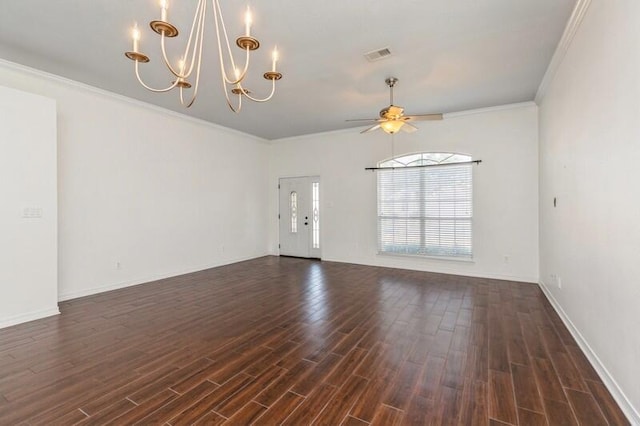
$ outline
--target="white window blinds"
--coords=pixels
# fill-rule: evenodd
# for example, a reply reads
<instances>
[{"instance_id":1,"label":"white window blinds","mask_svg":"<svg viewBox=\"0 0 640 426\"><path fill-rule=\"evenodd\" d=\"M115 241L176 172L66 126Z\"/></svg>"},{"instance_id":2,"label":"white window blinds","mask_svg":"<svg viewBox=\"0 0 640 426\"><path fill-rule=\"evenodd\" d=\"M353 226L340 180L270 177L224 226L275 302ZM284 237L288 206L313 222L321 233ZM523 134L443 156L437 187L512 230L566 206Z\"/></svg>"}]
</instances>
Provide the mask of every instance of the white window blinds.
<instances>
[{"instance_id":1,"label":"white window blinds","mask_svg":"<svg viewBox=\"0 0 640 426\"><path fill-rule=\"evenodd\" d=\"M457 154L441 153L420 153L398 158L381 163L379 167L394 167L393 170L378 170L378 231L379 249L380 253L467 258L472 258L472 164L454 164L465 161L471 161L471 157ZM416 165L434 165L434 167L404 168Z\"/></svg>"}]
</instances>

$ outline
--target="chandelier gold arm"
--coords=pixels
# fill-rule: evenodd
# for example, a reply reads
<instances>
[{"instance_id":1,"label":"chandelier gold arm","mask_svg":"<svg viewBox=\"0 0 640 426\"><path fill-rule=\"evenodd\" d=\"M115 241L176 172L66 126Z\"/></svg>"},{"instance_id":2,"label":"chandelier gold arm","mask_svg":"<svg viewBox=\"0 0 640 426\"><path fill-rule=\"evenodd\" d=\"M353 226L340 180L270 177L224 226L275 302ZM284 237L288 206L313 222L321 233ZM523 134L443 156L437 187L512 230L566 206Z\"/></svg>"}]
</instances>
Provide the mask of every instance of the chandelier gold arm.
<instances>
[{"instance_id":1,"label":"chandelier gold arm","mask_svg":"<svg viewBox=\"0 0 640 426\"><path fill-rule=\"evenodd\" d=\"M273 96L275 92L275 85L276 79L272 79L272 87L271 92L267 97L260 99L252 97L252 96L247 93L245 95L248 99L252 100L252 101L260 103L269 101Z\"/></svg>"},{"instance_id":2,"label":"chandelier gold arm","mask_svg":"<svg viewBox=\"0 0 640 426\"><path fill-rule=\"evenodd\" d=\"M177 80L172 83L169 87L162 89L156 89L151 87L144 83L140 76L139 71L139 62L135 60L135 73L138 80L141 85L146 89L150 91L158 93L165 92L166 92L172 89L177 86L178 81Z\"/></svg>"},{"instance_id":3,"label":"chandelier gold arm","mask_svg":"<svg viewBox=\"0 0 640 426\"><path fill-rule=\"evenodd\" d=\"M223 81L227 84L232 85L238 84L244 80L249 66L250 58L250 48L246 48L245 64L242 72L235 76L235 79L230 79L227 74L224 62L224 57L222 45L222 38L220 34L220 28L222 31L226 47L226 52L229 58L234 73L237 69L228 36L228 34L220 6L218 0L211 0L214 8L214 17L216 32L216 36L218 47L220 66ZM259 46L259 42L255 39L253 39L258 46ZM252 39L251 37L244 37L247 39ZM226 88L222 87L225 91L226 94Z\"/></svg>"},{"instance_id":4,"label":"chandelier gold arm","mask_svg":"<svg viewBox=\"0 0 640 426\"><path fill-rule=\"evenodd\" d=\"M229 101L227 101L227 104L231 109L236 114L240 112L242 108L242 100L243 96L238 96L238 106L239 107L235 108L231 105Z\"/></svg>"},{"instance_id":5,"label":"chandelier gold arm","mask_svg":"<svg viewBox=\"0 0 640 426\"><path fill-rule=\"evenodd\" d=\"M223 82L223 90L225 94L226 102L228 107L236 114L240 112L242 108L242 101L243 95L239 93L237 93L238 102L238 106L236 107L235 108L229 97L229 93L227 92L225 84ZM248 92L250 91L243 89L239 84L238 87L232 90L238 90L247 93L243 93L246 97Z\"/></svg>"},{"instance_id":6,"label":"chandelier gold arm","mask_svg":"<svg viewBox=\"0 0 640 426\"><path fill-rule=\"evenodd\" d=\"M180 85L180 100L182 105L187 108L191 107L195 101L196 97L197 97L199 84L201 67L203 45L204 29L204 19L206 11L203 8L200 23L200 31L196 35L196 42L194 46L194 52L191 66L189 72L190 75L196 62L195 59L195 52L198 48L197 63L195 85L190 101L185 103L184 96L184 89L189 89L192 85L185 81L188 85ZM199 0L202 2L207 0ZM189 40L188 46L190 44ZM195 26L195 19L194 24Z\"/></svg>"},{"instance_id":7,"label":"chandelier gold arm","mask_svg":"<svg viewBox=\"0 0 640 426\"><path fill-rule=\"evenodd\" d=\"M180 100L182 105L186 108L188 108L192 106L196 98L197 94L197 87L195 88L194 93L188 103L184 101L184 89L186 89L187 88L180 87ZM191 87L190 84L189 87Z\"/></svg>"},{"instance_id":8,"label":"chandelier gold arm","mask_svg":"<svg viewBox=\"0 0 640 426\"><path fill-rule=\"evenodd\" d=\"M245 64L243 71L236 75L236 79L234 80L228 79L225 69L224 62L222 55L220 55L220 62L222 66L221 70L224 81L229 85L232 86L236 85L242 82L247 74L250 61L250 52L248 48L246 51ZM232 65L236 64L235 63L232 56Z\"/></svg>"},{"instance_id":9,"label":"chandelier gold arm","mask_svg":"<svg viewBox=\"0 0 640 426\"><path fill-rule=\"evenodd\" d=\"M169 71L175 78L167 88L154 88L146 84L140 76L139 64L149 62L150 58L146 55L138 51L139 33L134 25L133 36L133 50L124 53L127 58L134 61L135 74L138 81L145 89L154 92L164 92L169 91L175 87L179 88L181 104L188 108L193 105L198 93L204 40L207 4L209 0L198 0L197 6L193 19L192 25L186 45L177 67L170 62L166 46L166 38L173 38L179 35L178 29L172 24L168 22L166 10L166 2L163 7L161 20L152 20L149 25L154 32L160 36L160 44L163 62ZM221 82L227 103L231 110L237 113L241 110L243 96L254 102L265 102L271 99L275 92L276 81L282 79L282 74L276 71L276 65L278 58L277 47L273 53L273 62L271 70L263 74L264 79L271 80L272 87L269 95L262 99L253 97L248 89L243 88L241 84L247 75L250 64L250 53L260 47L260 42L250 34L251 16L247 9L246 28L245 34L236 39L236 45L245 51L245 62L243 67L237 68L220 5L219 0L211 0L211 5L214 9L214 20L221 75ZM230 93L238 97L236 107L230 98ZM234 75L232 79L227 72L229 64ZM188 80L195 69L195 81ZM192 93L189 99L185 99L186 94L185 89ZM229 91L227 85L234 87Z\"/></svg>"},{"instance_id":10,"label":"chandelier gold arm","mask_svg":"<svg viewBox=\"0 0 640 426\"><path fill-rule=\"evenodd\" d=\"M160 32L161 40L161 51L165 65L173 75L179 79L184 79L189 77L193 70L194 65L196 62L196 54L199 50L199 55L201 58L202 47L203 43L206 11L206 0L199 0L190 31L184 54L182 57L183 64L180 70L176 71L171 64L166 52L165 39L165 34ZM195 33L195 41L191 55L190 64L187 72L185 72L186 64L194 37L194 31Z\"/></svg>"}]
</instances>

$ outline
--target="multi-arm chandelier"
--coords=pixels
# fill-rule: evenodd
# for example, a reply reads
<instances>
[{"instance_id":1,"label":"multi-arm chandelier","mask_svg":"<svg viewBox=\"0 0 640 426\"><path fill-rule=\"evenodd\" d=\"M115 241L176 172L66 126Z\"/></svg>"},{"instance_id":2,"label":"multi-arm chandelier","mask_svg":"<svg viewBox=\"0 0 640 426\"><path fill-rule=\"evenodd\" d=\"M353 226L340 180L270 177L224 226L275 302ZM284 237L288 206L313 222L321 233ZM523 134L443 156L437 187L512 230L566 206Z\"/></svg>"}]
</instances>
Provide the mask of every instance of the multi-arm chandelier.
<instances>
[{"instance_id":1,"label":"multi-arm chandelier","mask_svg":"<svg viewBox=\"0 0 640 426\"><path fill-rule=\"evenodd\" d=\"M172 38L178 35L178 29L167 20L168 7L168 0L160 0L161 16L159 20L150 21L150 28L160 36L160 45L164 63L169 71L173 76L173 80L168 87L158 89L145 84L140 75L139 64L149 62L149 57L140 51L140 32L136 24L132 30L133 50L125 53L126 57L134 61L136 77L142 86L153 92L166 92L178 87L180 94L181 104L187 108L192 106L197 96L201 70L204 39L205 21L207 13L207 0L198 0L190 33L182 57L173 66L166 53L165 42L166 38ZM264 98L256 98L252 96L250 91L242 86L249 67L251 51L258 49L260 45L259 41L251 35L252 15L248 7L245 17L245 34L237 38L236 45L246 52L244 67L237 67L231 48L220 6L218 0L210 0L213 11L222 84L228 106L235 112L240 112L243 97L256 102L265 102L271 99L275 92L276 80L282 79L282 74L276 71L276 66L278 59L278 51L275 47L272 54L272 65L271 70L264 73L263 77L272 82L271 93ZM236 106L232 101L229 92L237 96ZM227 72L229 64L233 73L231 78ZM189 88L191 93L189 97L184 94ZM229 62L225 64L225 57Z\"/></svg>"}]
</instances>

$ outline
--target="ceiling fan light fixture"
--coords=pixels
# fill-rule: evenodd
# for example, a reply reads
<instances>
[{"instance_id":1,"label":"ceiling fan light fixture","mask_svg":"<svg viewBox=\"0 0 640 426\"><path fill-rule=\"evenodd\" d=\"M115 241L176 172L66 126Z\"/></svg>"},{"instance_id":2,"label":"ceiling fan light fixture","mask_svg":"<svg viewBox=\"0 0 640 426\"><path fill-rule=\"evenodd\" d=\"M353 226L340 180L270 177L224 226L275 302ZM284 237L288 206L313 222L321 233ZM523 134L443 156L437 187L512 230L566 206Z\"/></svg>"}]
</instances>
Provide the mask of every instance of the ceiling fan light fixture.
<instances>
[{"instance_id":1,"label":"ceiling fan light fixture","mask_svg":"<svg viewBox=\"0 0 640 426\"><path fill-rule=\"evenodd\" d=\"M390 91L390 103L388 107L382 109L379 114L379 118L371 119L354 119L346 121L356 121L375 122L376 124L360 132L367 133L381 128L385 133L393 135L401 130L407 133L412 133L419 129L408 122L411 121L423 121L442 120L442 114L404 115L404 108L394 105L393 93L393 89L398 80L396 77L388 77L385 81Z\"/></svg>"},{"instance_id":2,"label":"ceiling fan light fixture","mask_svg":"<svg viewBox=\"0 0 640 426\"><path fill-rule=\"evenodd\" d=\"M385 121L381 122L380 126L382 130L389 134L394 134L398 132L402 128L405 123L404 121L400 120L387 120L389 121Z\"/></svg>"}]
</instances>

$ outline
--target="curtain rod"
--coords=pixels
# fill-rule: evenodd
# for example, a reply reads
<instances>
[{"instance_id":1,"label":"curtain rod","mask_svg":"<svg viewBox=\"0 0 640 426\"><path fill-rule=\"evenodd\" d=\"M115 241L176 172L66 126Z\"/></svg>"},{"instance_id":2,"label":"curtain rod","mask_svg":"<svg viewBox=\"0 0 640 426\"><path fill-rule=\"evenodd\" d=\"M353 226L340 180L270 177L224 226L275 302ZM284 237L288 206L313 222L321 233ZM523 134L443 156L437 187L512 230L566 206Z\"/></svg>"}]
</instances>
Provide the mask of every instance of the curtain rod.
<instances>
[{"instance_id":1,"label":"curtain rod","mask_svg":"<svg viewBox=\"0 0 640 426\"><path fill-rule=\"evenodd\" d=\"M387 170L404 169L417 168L434 167L451 166L455 165L474 164L480 164L483 160L474 160L472 161L459 162L451 163L437 164L417 165L413 166L395 167L369 167L365 168L365 171Z\"/></svg>"}]
</instances>

